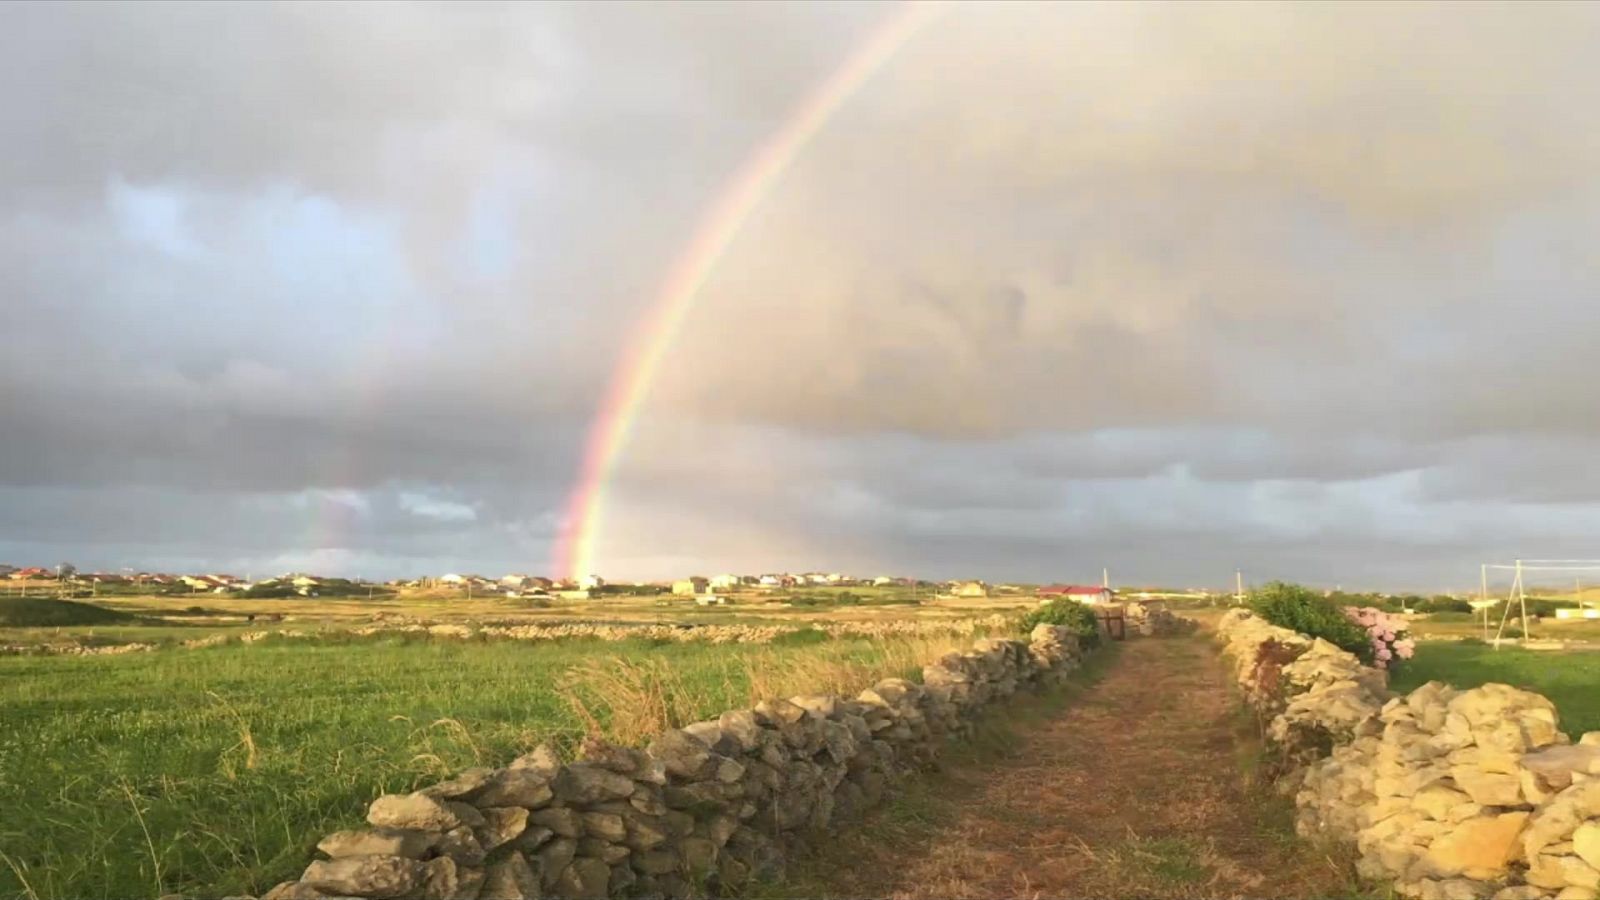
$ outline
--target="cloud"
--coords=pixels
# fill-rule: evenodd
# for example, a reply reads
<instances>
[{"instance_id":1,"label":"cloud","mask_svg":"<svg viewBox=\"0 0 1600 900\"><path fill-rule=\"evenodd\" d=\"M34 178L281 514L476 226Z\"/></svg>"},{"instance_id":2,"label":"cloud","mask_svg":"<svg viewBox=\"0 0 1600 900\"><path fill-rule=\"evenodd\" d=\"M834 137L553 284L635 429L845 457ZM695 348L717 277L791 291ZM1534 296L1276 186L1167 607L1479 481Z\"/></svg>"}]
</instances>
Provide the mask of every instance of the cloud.
<instances>
[{"instance_id":1,"label":"cloud","mask_svg":"<svg viewBox=\"0 0 1600 900\"><path fill-rule=\"evenodd\" d=\"M1321 580L1445 582L1490 553L1565 555L1593 542L1600 490L1587 474L1597 435L1587 369L1600 235L1600 84L1591 58L1600 18L1589 6L959 5L946 9L830 119L728 246L669 353L608 495L600 561L609 576L665 576L716 569L850 568L1012 578L1085 578L1105 564L1136 578L1225 581L1234 568ZM728 177L887 14L862 4L598 5L212 6L12 4L0 17L0 278L8 350L0 353L0 556L213 568L542 569L592 417L661 281Z\"/></svg>"}]
</instances>

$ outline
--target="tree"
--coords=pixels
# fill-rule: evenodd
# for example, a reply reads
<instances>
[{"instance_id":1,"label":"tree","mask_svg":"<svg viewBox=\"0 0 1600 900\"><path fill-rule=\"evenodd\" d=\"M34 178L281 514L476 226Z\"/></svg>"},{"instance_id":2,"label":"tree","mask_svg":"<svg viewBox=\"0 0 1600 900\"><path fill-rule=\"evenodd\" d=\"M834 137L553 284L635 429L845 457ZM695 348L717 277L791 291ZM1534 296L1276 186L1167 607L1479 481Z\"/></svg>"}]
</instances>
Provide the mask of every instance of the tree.
<instances>
[{"instance_id":1,"label":"tree","mask_svg":"<svg viewBox=\"0 0 1600 900\"><path fill-rule=\"evenodd\" d=\"M65 579L70 579L74 577L77 571L75 566L69 562L64 562L58 565L58 577Z\"/></svg>"}]
</instances>

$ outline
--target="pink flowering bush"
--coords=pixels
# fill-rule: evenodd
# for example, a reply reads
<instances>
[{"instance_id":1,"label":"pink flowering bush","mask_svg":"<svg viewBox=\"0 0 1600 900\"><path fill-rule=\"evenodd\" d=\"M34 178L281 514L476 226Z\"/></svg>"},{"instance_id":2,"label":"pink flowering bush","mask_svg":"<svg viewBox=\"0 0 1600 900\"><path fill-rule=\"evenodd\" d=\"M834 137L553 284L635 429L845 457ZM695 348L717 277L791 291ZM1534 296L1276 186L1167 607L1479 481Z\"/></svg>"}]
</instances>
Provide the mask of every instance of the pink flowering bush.
<instances>
[{"instance_id":1,"label":"pink flowering bush","mask_svg":"<svg viewBox=\"0 0 1600 900\"><path fill-rule=\"evenodd\" d=\"M1404 620L1372 607L1344 607L1343 613L1365 631L1371 643L1371 656L1374 666L1381 669L1393 669L1399 665L1399 661L1413 658L1415 644L1407 632L1407 625Z\"/></svg>"}]
</instances>

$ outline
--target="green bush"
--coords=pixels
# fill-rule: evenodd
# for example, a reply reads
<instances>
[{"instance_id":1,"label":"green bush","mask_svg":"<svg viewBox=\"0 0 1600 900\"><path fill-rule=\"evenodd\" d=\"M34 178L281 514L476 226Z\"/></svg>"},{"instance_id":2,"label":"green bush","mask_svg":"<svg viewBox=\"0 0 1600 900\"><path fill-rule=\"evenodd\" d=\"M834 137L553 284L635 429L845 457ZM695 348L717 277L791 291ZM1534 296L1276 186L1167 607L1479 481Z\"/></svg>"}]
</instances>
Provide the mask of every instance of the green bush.
<instances>
[{"instance_id":1,"label":"green bush","mask_svg":"<svg viewBox=\"0 0 1600 900\"><path fill-rule=\"evenodd\" d=\"M1046 602L1024 616L1021 623L1024 633L1030 632L1039 624L1067 626L1078 636L1080 646L1086 649L1097 647L1100 642L1099 628L1092 608L1073 600L1058 599Z\"/></svg>"},{"instance_id":2,"label":"green bush","mask_svg":"<svg viewBox=\"0 0 1600 900\"><path fill-rule=\"evenodd\" d=\"M1249 605L1253 612L1269 622L1310 636L1324 639L1370 663L1373 651L1372 643L1364 629L1346 616L1338 604L1304 586L1280 582L1273 582L1250 593Z\"/></svg>"},{"instance_id":3,"label":"green bush","mask_svg":"<svg viewBox=\"0 0 1600 900\"><path fill-rule=\"evenodd\" d=\"M1412 608L1418 612L1433 613L1469 613L1473 612L1471 605L1467 600L1443 595L1439 595L1414 604Z\"/></svg>"}]
</instances>

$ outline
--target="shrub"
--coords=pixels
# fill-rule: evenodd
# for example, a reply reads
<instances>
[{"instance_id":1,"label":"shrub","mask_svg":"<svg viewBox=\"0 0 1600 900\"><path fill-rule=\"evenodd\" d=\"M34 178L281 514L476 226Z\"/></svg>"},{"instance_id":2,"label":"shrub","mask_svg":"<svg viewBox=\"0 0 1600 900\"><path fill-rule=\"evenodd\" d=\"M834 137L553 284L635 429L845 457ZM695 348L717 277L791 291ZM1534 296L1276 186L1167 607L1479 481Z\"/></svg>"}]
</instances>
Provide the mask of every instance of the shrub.
<instances>
[{"instance_id":1,"label":"shrub","mask_svg":"<svg viewBox=\"0 0 1600 900\"><path fill-rule=\"evenodd\" d=\"M1414 651L1414 643L1408 634L1406 622L1400 618L1373 607L1358 608L1346 607L1343 613L1364 630L1368 637L1373 665L1381 669L1393 669L1399 665L1400 660L1410 659Z\"/></svg>"},{"instance_id":2,"label":"shrub","mask_svg":"<svg viewBox=\"0 0 1600 900\"><path fill-rule=\"evenodd\" d=\"M1411 607L1418 612L1435 613L1469 613L1473 611L1470 604L1467 600L1443 595L1439 595L1419 602Z\"/></svg>"},{"instance_id":3,"label":"shrub","mask_svg":"<svg viewBox=\"0 0 1600 900\"><path fill-rule=\"evenodd\" d=\"M1025 634L1041 623L1068 627L1078 636L1080 645L1086 649L1098 646L1100 641L1099 627L1092 609L1074 600L1057 599L1044 603L1023 617L1021 624Z\"/></svg>"},{"instance_id":4,"label":"shrub","mask_svg":"<svg viewBox=\"0 0 1600 900\"><path fill-rule=\"evenodd\" d=\"M1338 604L1304 586L1280 582L1272 582L1252 592L1249 599L1250 609L1268 622L1316 638L1321 638L1356 655L1366 663L1373 660L1373 646L1364 629L1346 615Z\"/></svg>"}]
</instances>

